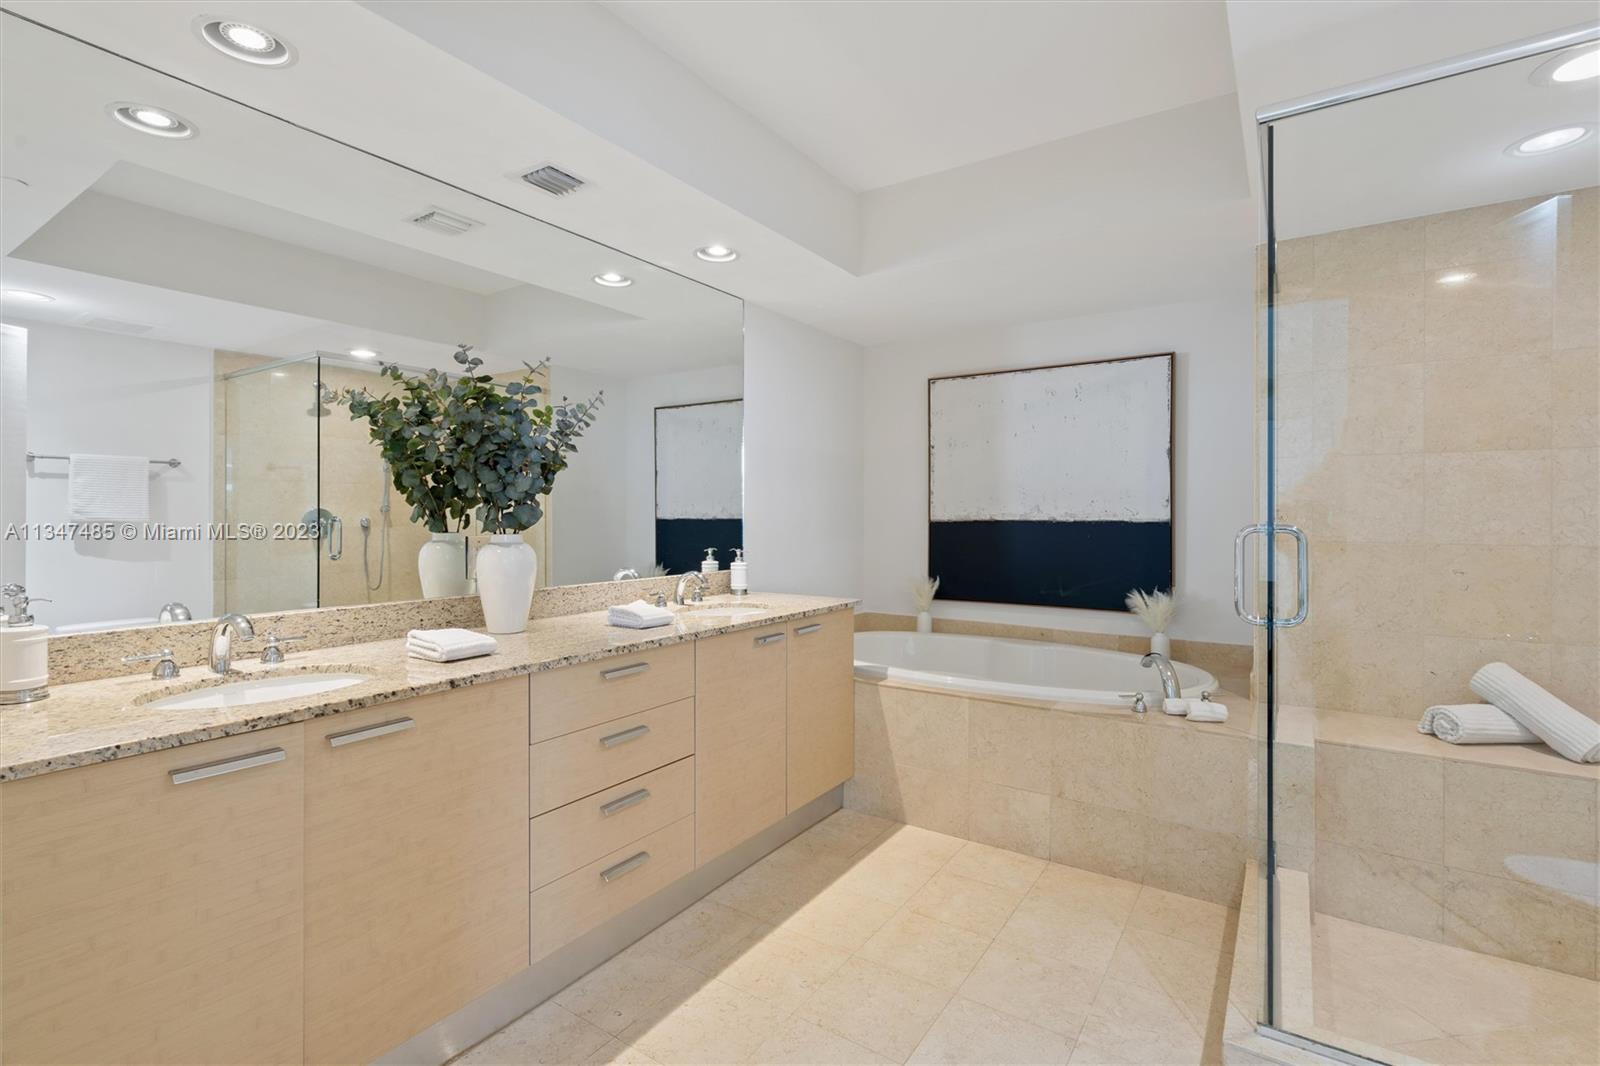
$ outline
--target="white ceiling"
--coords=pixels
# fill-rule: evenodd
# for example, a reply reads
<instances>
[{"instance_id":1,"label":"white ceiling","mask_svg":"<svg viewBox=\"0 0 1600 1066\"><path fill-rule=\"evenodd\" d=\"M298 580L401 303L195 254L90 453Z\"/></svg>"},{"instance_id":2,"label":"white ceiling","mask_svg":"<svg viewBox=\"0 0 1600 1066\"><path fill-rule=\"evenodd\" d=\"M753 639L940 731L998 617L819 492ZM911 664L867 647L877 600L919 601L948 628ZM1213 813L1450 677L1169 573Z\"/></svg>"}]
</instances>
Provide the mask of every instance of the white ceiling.
<instances>
[{"instance_id":1,"label":"white ceiling","mask_svg":"<svg viewBox=\"0 0 1600 1066\"><path fill-rule=\"evenodd\" d=\"M822 3L775 0L759 3L704 3L697 0L604 0L604 5L736 105L747 111L851 189L872 190L1233 92L1233 79L1224 6L1219 0L1152 0L1142 3Z\"/></svg>"}]
</instances>

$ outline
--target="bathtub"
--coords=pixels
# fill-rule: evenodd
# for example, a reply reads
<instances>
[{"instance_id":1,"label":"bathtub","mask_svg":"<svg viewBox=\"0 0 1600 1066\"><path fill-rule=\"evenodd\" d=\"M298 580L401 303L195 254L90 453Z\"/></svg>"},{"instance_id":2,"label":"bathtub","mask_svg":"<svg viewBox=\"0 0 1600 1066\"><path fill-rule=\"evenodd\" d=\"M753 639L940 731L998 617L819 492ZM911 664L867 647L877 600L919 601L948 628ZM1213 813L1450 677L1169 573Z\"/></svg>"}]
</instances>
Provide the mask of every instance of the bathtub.
<instances>
[{"instance_id":1,"label":"bathtub","mask_svg":"<svg viewBox=\"0 0 1600 1066\"><path fill-rule=\"evenodd\" d=\"M874 631L854 634L855 677L862 679L900 681L967 694L1039 700L1052 703L1127 704L1129 693L1144 691L1157 711L1162 688L1155 669L1140 667L1140 655L1065 644L953 634ZM1190 664L1173 662L1185 698L1219 687L1214 676Z\"/></svg>"}]
</instances>

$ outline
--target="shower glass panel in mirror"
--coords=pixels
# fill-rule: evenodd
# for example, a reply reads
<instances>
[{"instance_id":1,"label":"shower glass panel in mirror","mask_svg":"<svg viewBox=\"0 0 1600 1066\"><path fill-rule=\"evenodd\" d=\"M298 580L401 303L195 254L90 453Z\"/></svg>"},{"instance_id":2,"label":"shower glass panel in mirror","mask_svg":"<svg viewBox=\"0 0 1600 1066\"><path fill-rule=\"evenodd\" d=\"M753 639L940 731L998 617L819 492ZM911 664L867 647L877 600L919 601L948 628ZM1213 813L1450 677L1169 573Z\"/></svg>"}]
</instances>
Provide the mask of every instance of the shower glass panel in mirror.
<instances>
[{"instance_id":1,"label":"shower glass panel in mirror","mask_svg":"<svg viewBox=\"0 0 1600 1066\"><path fill-rule=\"evenodd\" d=\"M3 305L4 344L0 346L0 525L5 531L2 577L42 599L36 615L59 631L150 624L162 617L373 603L468 592L478 521L431 530L404 469L393 469L349 402L352 392L402 395L404 383L379 372L393 364L408 378L464 371L455 353L469 345L484 377L537 383L541 402L604 400L524 537L536 548L540 586L610 580L618 572L694 569L709 546L726 562L742 540L742 402L742 304L735 298L532 217L567 208L508 168L502 186L473 194L4 13ZM192 128L189 137L153 136L117 120L110 105L130 101L159 108ZM589 186L568 195L599 207L615 191ZM656 411L672 412L663 438Z\"/></svg>"}]
</instances>

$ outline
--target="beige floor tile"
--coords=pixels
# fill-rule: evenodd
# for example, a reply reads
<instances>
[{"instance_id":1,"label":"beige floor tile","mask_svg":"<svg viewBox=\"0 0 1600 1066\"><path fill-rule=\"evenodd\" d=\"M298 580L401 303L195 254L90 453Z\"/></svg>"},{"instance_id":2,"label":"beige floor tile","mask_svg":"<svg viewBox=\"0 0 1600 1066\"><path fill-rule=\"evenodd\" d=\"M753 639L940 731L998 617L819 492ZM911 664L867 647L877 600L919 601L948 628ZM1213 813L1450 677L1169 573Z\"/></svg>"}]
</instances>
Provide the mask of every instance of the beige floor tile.
<instances>
[{"instance_id":1,"label":"beige floor tile","mask_svg":"<svg viewBox=\"0 0 1600 1066\"><path fill-rule=\"evenodd\" d=\"M943 871L998 887L1017 891L1018 895L1032 887L1047 863L1042 859L978 843L968 843L949 860Z\"/></svg>"},{"instance_id":2,"label":"beige floor tile","mask_svg":"<svg viewBox=\"0 0 1600 1066\"><path fill-rule=\"evenodd\" d=\"M848 866L830 882L830 887L843 888L899 906L905 903L923 887L940 868L940 864L935 862L907 862L892 854L881 854L868 849L852 858Z\"/></svg>"},{"instance_id":3,"label":"beige floor tile","mask_svg":"<svg viewBox=\"0 0 1600 1066\"><path fill-rule=\"evenodd\" d=\"M1024 1064L1066 1064L1071 1048L1071 1040L1059 1033L1038 1027L975 1002L957 997L945 1009L908 1060L912 1064L995 1064L999 1066L1020 1066Z\"/></svg>"},{"instance_id":4,"label":"beige floor tile","mask_svg":"<svg viewBox=\"0 0 1600 1066\"><path fill-rule=\"evenodd\" d=\"M848 855L853 855L890 831L896 824L890 820L847 809L841 809L809 829L802 837L822 842Z\"/></svg>"},{"instance_id":5,"label":"beige floor tile","mask_svg":"<svg viewBox=\"0 0 1600 1066\"><path fill-rule=\"evenodd\" d=\"M657 1061L638 1049L626 1044L619 1040L612 1040L596 1052L585 1061L586 1066L661 1066Z\"/></svg>"},{"instance_id":6,"label":"beige floor tile","mask_svg":"<svg viewBox=\"0 0 1600 1066\"><path fill-rule=\"evenodd\" d=\"M1068 1037L1075 1037L1092 1005L1101 980L1099 972L1077 967L1034 951L1027 945L996 941L985 953L959 990L961 996Z\"/></svg>"},{"instance_id":7,"label":"beige floor tile","mask_svg":"<svg viewBox=\"0 0 1600 1066\"><path fill-rule=\"evenodd\" d=\"M795 1014L800 1017L900 1062L911 1054L951 998L947 991L866 959L852 958L823 984Z\"/></svg>"},{"instance_id":8,"label":"beige floor tile","mask_svg":"<svg viewBox=\"0 0 1600 1066\"><path fill-rule=\"evenodd\" d=\"M1170 892L1145 884L1140 891L1128 921L1128 928L1150 930L1216 950L1228 950L1231 946L1225 943L1224 936L1229 920L1229 909L1219 904Z\"/></svg>"},{"instance_id":9,"label":"beige floor tile","mask_svg":"<svg viewBox=\"0 0 1600 1066\"><path fill-rule=\"evenodd\" d=\"M1127 1027L1103 1018L1092 1018L1087 1021L1076 1042L1070 1060L1071 1066L1191 1066L1202 1062L1204 1050L1202 1041L1193 1035Z\"/></svg>"},{"instance_id":10,"label":"beige floor tile","mask_svg":"<svg viewBox=\"0 0 1600 1066\"><path fill-rule=\"evenodd\" d=\"M858 950L856 954L953 992L961 985L988 947L992 938L932 919L908 909L902 909Z\"/></svg>"},{"instance_id":11,"label":"beige floor tile","mask_svg":"<svg viewBox=\"0 0 1600 1066\"><path fill-rule=\"evenodd\" d=\"M736 956L741 947L762 927L762 922L753 916L710 899L702 899L644 937L632 948L636 952L658 956L689 967L702 973L714 975Z\"/></svg>"},{"instance_id":12,"label":"beige floor tile","mask_svg":"<svg viewBox=\"0 0 1600 1066\"><path fill-rule=\"evenodd\" d=\"M719 979L756 997L790 1010L797 1008L828 977L837 971L849 957L849 953L791 932L777 930L754 936L720 974Z\"/></svg>"},{"instance_id":13,"label":"beige floor tile","mask_svg":"<svg viewBox=\"0 0 1600 1066\"><path fill-rule=\"evenodd\" d=\"M910 825L900 825L888 831L870 846L870 854L891 857L897 861L924 866L931 865L941 867L957 854L968 842L958 837Z\"/></svg>"},{"instance_id":14,"label":"beige floor tile","mask_svg":"<svg viewBox=\"0 0 1600 1066\"><path fill-rule=\"evenodd\" d=\"M950 866L932 877L908 902L907 906L915 912L989 938L996 936L1026 894L1026 889L1006 888L974 880L951 872Z\"/></svg>"},{"instance_id":15,"label":"beige floor tile","mask_svg":"<svg viewBox=\"0 0 1600 1066\"><path fill-rule=\"evenodd\" d=\"M1103 982L1079 1036L1073 1062L1199 1063L1203 1048L1202 1035L1189 1021L1181 1006L1164 992L1125 981L1108 978Z\"/></svg>"},{"instance_id":16,"label":"beige floor tile","mask_svg":"<svg viewBox=\"0 0 1600 1066\"><path fill-rule=\"evenodd\" d=\"M797 912L824 884L798 854L774 852L741 872L712 891L706 898L741 911L767 922L777 922Z\"/></svg>"},{"instance_id":17,"label":"beige floor tile","mask_svg":"<svg viewBox=\"0 0 1600 1066\"><path fill-rule=\"evenodd\" d=\"M1433 1039L1389 1045L1396 1052L1424 1062L1445 1066L1476 1066L1480 1061L1478 1054L1465 1044L1453 1037L1442 1037Z\"/></svg>"},{"instance_id":18,"label":"beige floor tile","mask_svg":"<svg viewBox=\"0 0 1600 1066\"><path fill-rule=\"evenodd\" d=\"M1215 1008L1225 995L1226 968L1222 965L1223 955L1218 951L1149 930L1127 929L1124 934L1108 967L1107 979L1127 981L1163 991L1177 1003L1197 1033L1205 1032Z\"/></svg>"},{"instance_id":19,"label":"beige floor tile","mask_svg":"<svg viewBox=\"0 0 1600 1066\"><path fill-rule=\"evenodd\" d=\"M1111 959L1138 894L1139 885L1072 868L1053 865L1048 867L1008 920L996 939L1030 946L1034 951L1093 972L1103 973Z\"/></svg>"},{"instance_id":20,"label":"beige floor tile","mask_svg":"<svg viewBox=\"0 0 1600 1066\"><path fill-rule=\"evenodd\" d=\"M582 1062L612 1040L610 1034L578 1017L552 1001L546 1001L472 1048L455 1061L463 1066L536 1066Z\"/></svg>"},{"instance_id":21,"label":"beige floor tile","mask_svg":"<svg viewBox=\"0 0 1600 1066\"><path fill-rule=\"evenodd\" d=\"M781 928L845 951L854 951L872 937L899 909L893 904L835 885L812 898L779 924Z\"/></svg>"},{"instance_id":22,"label":"beige floor tile","mask_svg":"<svg viewBox=\"0 0 1600 1066\"><path fill-rule=\"evenodd\" d=\"M701 1066L720 1063L742 1063L751 1061L762 1044L776 1032L788 1012L719 981L710 980L684 1000L660 1003L621 1034L621 1039L645 1052L664 1066Z\"/></svg>"},{"instance_id":23,"label":"beige floor tile","mask_svg":"<svg viewBox=\"0 0 1600 1066\"><path fill-rule=\"evenodd\" d=\"M1409 1008L1388 997L1367 995L1342 984L1324 983L1316 987L1313 1001L1315 1022L1318 1027L1371 1044L1393 1048L1403 1044L1441 1039L1446 1036L1440 1029Z\"/></svg>"},{"instance_id":24,"label":"beige floor tile","mask_svg":"<svg viewBox=\"0 0 1600 1066\"><path fill-rule=\"evenodd\" d=\"M874 1066L896 1062L811 1022L792 1016L758 1049L755 1061L766 1066Z\"/></svg>"},{"instance_id":25,"label":"beige floor tile","mask_svg":"<svg viewBox=\"0 0 1600 1066\"><path fill-rule=\"evenodd\" d=\"M1570 1064L1574 1066L1589 1066L1600 1061L1600 1039L1592 1022L1587 1026L1539 1026L1497 1030L1487 1033L1460 1037L1461 1041L1476 1052L1482 1062L1545 1064Z\"/></svg>"},{"instance_id":26,"label":"beige floor tile","mask_svg":"<svg viewBox=\"0 0 1600 1066\"><path fill-rule=\"evenodd\" d=\"M619 1034L661 1002L669 998L682 999L707 980L705 976L689 968L663 958L629 950L619 954L556 994L553 1001L586 1021L614 1035Z\"/></svg>"}]
</instances>

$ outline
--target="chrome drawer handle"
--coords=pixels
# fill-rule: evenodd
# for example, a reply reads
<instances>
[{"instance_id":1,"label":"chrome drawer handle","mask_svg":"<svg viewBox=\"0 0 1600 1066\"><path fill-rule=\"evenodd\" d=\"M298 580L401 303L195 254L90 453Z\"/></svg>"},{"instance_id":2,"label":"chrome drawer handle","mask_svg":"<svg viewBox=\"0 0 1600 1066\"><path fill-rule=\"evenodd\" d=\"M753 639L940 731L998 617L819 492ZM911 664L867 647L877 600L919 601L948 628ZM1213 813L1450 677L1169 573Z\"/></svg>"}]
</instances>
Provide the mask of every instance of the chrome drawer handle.
<instances>
[{"instance_id":1,"label":"chrome drawer handle","mask_svg":"<svg viewBox=\"0 0 1600 1066\"><path fill-rule=\"evenodd\" d=\"M605 750L646 736L650 731L650 726L641 724L626 730L600 738L600 746Z\"/></svg>"},{"instance_id":2,"label":"chrome drawer handle","mask_svg":"<svg viewBox=\"0 0 1600 1066\"><path fill-rule=\"evenodd\" d=\"M820 623L814 623L801 626L796 629L796 635L800 636L809 635L820 631L824 626Z\"/></svg>"},{"instance_id":3,"label":"chrome drawer handle","mask_svg":"<svg viewBox=\"0 0 1600 1066\"><path fill-rule=\"evenodd\" d=\"M621 667L612 668L601 671L602 680L610 681L637 675L646 672L650 667L649 662L644 662Z\"/></svg>"},{"instance_id":4,"label":"chrome drawer handle","mask_svg":"<svg viewBox=\"0 0 1600 1066\"><path fill-rule=\"evenodd\" d=\"M328 735L326 739L333 748L409 730L415 727L414 718L404 717L375 725Z\"/></svg>"},{"instance_id":5,"label":"chrome drawer handle","mask_svg":"<svg viewBox=\"0 0 1600 1066\"><path fill-rule=\"evenodd\" d=\"M215 777L256 767L284 761L287 755L282 748L273 748L248 755L235 757L197 766L169 771L169 775L174 785Z\"/></svg>"},{"instance_id":6,"label":"chrome drawer handle","mask_svg":"<svg viewBox=\"0 0 1600 1066\"><path fill-rule=\"evenodd\" d=\"M601 881L608 883L634 871L648 862L651 856L648 852L640 852L600 872Z\"/></svg>"},{"instance_id":7,"label":"chrome drawer handle","mask_svg":"<svg viewBox=\"0 0 1600 1066\"><path fill-rule=\"evenodd\" d=\"M755 642L756 646L761 647L776 643L782 642L785 638L785 634L780 632L756 637Z\"/></svg>"},{"instance_id":8,"label":"chrome drawer handle","mask_svg":"<svg viewBox=\"0 0 1600 1066\"><path fill-rule=\"evenodd\" d=\"M648 789L641 788L633 792L601 805L599 811L603 817L607 817L643 802L650 798L650 793Z\"/></svg>"}]
</instances>

